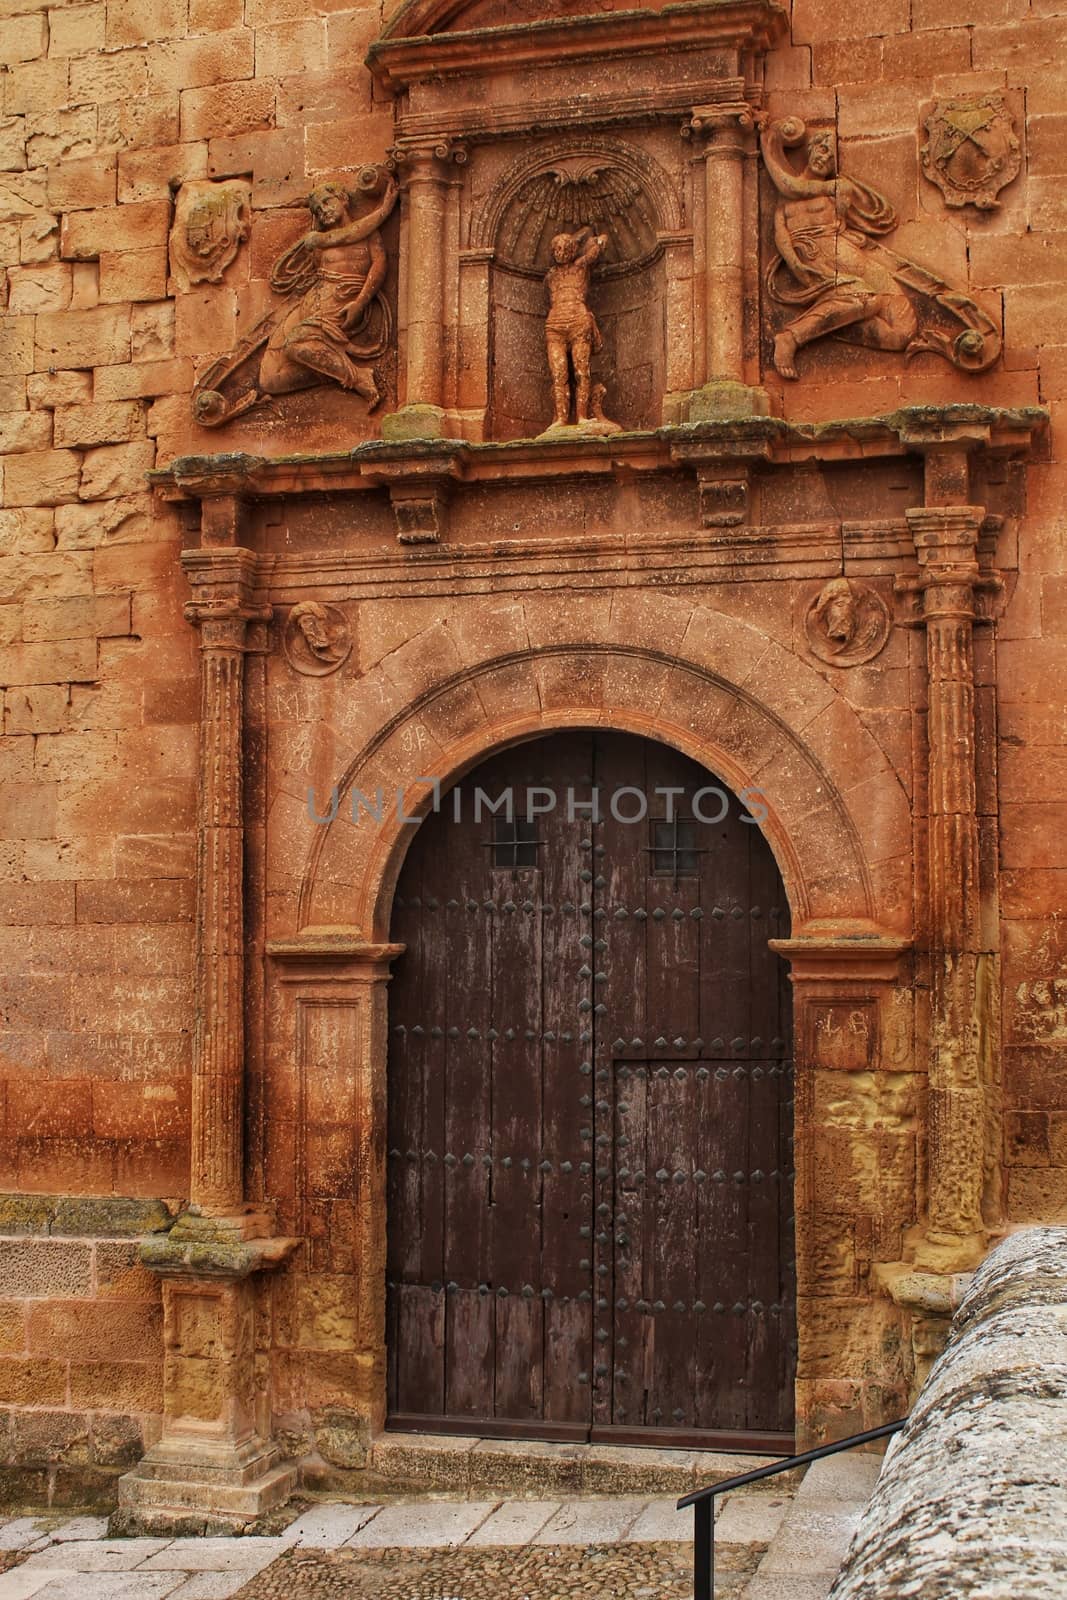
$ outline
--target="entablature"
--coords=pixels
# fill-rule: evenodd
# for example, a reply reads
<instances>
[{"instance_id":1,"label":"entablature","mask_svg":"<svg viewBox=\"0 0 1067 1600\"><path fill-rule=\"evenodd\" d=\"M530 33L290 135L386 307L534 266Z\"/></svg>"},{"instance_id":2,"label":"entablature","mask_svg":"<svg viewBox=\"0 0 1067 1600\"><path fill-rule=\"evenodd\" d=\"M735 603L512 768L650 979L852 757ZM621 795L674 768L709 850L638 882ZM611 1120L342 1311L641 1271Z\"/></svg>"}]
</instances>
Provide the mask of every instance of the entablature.
<instances>
[{"instance_id":1,"label":"entablature","mask_svg":"<svg viewBox=\"0 0 1067 1600\"><path fill-rule=\"evenodd\" d=\"M277 457L240 453L182 456L148 476L166 500L188 500L227 496L266 498L433 483L464 484L505 481L533 485L568 479L624 478L643 473L711 467L721 469L809 462L852 462L952 450L1024 458L1048 427L1048 411L1038 407L1006 408L954 405L909 407L886 416L812 423L762 417L693 424L594 438L476 443L452 439L368 440L347 451Z\"/></svg>"}]
</instances>

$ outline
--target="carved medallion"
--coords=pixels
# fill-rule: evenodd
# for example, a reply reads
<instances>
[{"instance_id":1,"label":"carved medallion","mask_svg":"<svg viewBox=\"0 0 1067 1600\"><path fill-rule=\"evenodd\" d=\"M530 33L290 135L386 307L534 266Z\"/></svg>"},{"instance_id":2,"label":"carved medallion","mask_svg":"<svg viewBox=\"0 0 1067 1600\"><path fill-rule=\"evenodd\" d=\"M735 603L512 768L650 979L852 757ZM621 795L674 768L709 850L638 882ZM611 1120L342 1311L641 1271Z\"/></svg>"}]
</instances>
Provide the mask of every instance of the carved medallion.
<instances>
[{"instance_id":1,"label":"carved medallion","mask_svg":"<svg viewBox=\"0 0 1067 1600\"><path fill-rule=\"evenodd\" d=\"M781 378L797 379L798 350L828 335L909 358L927 350L938 354L965 372L985 372L1000 356L1002 344L996 323L979 305L931 270L895 252L884 241L898 226L892 203L867 184L839 172L834 133L826 128L809 133L801 118L788 118L764 127L760 140L764 162L780 197L775 216L776 253L765 276L769 299L792 313L775 335L773 361ZM786 152L804 146L804 168L798 172Z\"/></svg>"},{"instance_id":2,"label":"carved medallion","mask_svg":"<svg viewBox=\"0 0 1067 1600\"><path fill-rule=\"evenodd\" d=\"M891 620L887 607L877 593L865 584L841 577L829 581L812 600L805 619L805 628L809 647L820 660L837 667L851 667L871 661L884 647L890 634Z\"/></svg>"},{"instance_id":3,"label":"carved medallion","mask_svg":"<svg viewBox=\"0 0 1067 1600\"><path fill-rule=\"evenodd\" d=\"M236 256L241 244L249 236L251 221L251 183L243 178L220 182L198 181L184 183L178 192L170 241L171 272L182 291L202 282L218 283Z\"/></svg>"},{"instance_id":4,"label":"carved medallion","mask_svg":"<svg viewBox=\"0 0 1067 1600\"><path fill-rule=\"evenodd\" d=\"M351 631L347 619L337 607L313 601L303 601L292 607L286 622L283 637L283 646L287 659L295 671L307 676L326 676L338 670L351 653L353 646Z\"/></svg>"},{"instance_id":5,"label":"carved medallion","mask_svg":"<svg viewBox=\"0 0 1067 1600\"><path fill-rule=\"evenodd\" d=\"M1017 176L1021 166L1021 150L1011 113L1001 96L990 96L937 102L925 125L929 138L921 153L923 169L928 179L940 188L948 205L956 208L971 204L984 211L999 207L998 193Z\"/></svg>"}]
</instances>

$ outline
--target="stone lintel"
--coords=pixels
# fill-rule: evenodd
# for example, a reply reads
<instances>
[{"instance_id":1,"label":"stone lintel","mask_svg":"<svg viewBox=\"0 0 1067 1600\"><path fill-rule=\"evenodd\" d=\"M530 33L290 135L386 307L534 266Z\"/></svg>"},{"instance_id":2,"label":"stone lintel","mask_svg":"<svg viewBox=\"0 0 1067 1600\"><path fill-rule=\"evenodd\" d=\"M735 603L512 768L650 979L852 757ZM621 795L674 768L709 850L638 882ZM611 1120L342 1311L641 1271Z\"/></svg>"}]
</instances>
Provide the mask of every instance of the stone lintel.
<instances>
[{"instance_id":1,"label":"stone lintel","mask_svg":"<svg viewBox=\"0 0 1067 1600\"><path fill-rule=\"evenodd\" d=\"M357 929L309 928L293 938L267 941L266 952L279 966L279 976L282 982L327 981L344 981L350 978L369 980L389 977L391 962L404 952L405 946L399 943L374 943L363 938Z\"/></svg>"}]
</instances>

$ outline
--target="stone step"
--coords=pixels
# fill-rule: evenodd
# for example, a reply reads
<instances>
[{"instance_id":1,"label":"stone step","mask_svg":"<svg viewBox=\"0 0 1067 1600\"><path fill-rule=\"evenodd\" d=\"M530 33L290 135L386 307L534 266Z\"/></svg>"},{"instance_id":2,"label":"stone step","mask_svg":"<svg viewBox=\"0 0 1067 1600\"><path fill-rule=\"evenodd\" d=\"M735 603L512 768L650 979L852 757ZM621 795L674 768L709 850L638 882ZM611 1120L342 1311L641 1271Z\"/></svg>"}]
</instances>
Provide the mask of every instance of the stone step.
<instances>
[{"instance_id":1,"label":"stone step","mask_svg":"<svg viewBox=\"0 0 1067 1600\"><path fill-rule=\"evenodd\" d=\"M291 1466L277 1466L250 1485L216 1483L211 1486L211 1513L213 1521L220 1522L230 1518L242 1523L260 1516L285 1502L294 1492L296 1485L296 1470ZM139 1477L131 1472L119 1481L119 1509L133 1509L146 1523L154 1514L167 1513L176 1517L201 1515L204 1508L204 1498L197 1485L152 1477Z\"/></svg>"},{"instance_id":2,"label":"stone step","mask_svg":"<svg viewBox=\"0 0 1067 1600\"><path fill-rule=\"evenodd\" d=\"M699 1487L756 1469L776 1458L703 1451L489 1439L444 1435L388 1433L374 1441L359 1488L368 1495L422 1492L460 1498L541 1499L582 1495L684 1495ZM780 1493L795 1487L800 1475L790 1472L751 1487L754 1492Z\"/></svg>"}]
</instances>

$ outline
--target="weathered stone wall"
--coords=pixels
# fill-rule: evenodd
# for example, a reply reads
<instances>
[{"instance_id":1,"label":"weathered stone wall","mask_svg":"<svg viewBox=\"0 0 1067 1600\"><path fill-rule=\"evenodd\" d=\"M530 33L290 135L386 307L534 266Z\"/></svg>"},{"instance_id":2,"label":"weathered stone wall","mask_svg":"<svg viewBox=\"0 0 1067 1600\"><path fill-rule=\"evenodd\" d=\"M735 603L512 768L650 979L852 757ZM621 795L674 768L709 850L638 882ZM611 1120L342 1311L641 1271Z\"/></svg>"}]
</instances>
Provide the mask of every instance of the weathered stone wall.
<instances>
[{"instance_id":1,"label":"weathered stone wall","mask_svg":"<svg viewBox=\"0 0 1067 1600\"><path fill-rule=\"evenodd\" d=\"M1028 1595L1067 1595L1063 1529L1067 1526L1067 1228L1024 1229L997 1246L977 1272L954 1320L951 1340L915 1405L907 1428L893 1445L830 1600L886 1600L905 1595L911 1600Z\"/></svg>"},{"instance_id":2,"label":"weathered stone wall","mask_svg":"<svg viewBox=\"0 0 1067 1600\"><path fill-rule=\"evenodd\" d=\"M0 1494L6 1502L25 1501L59 1506L113 1499L115 1478L130 1467L158 1434L162 1404L160 1283L139 1264L138 1248L142 1238L168 1230L174 1218L160 1202L0 1195Z\"/></svg>"}]
</instances>

